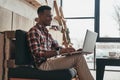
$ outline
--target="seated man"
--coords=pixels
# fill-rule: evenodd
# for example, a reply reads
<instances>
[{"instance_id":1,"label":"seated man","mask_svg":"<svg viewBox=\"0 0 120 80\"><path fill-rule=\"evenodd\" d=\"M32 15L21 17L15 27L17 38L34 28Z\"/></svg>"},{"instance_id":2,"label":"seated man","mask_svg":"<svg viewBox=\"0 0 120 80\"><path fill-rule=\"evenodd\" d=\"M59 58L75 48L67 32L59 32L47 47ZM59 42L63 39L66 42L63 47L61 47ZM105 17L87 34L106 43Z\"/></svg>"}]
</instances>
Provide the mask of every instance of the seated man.
<instances>
[{"instance_id":1,"label":"seated man","mask_svg":"<svg viewBox=\"0 0 120 80\"><path fill-rule=\"evenodd\" d=\"M33 56L36 67L41 70L55 70L64 69L75 68L77 72L79 79L80 80L94 80L93 77L90 72L87 65L83 55L82 54L78 54L62 57L57 58L53 59L50 58L63 53L68 53L73 52L76 50L73 48L59 48L58 44L53 39L51 35L49 34L47 28L46 30L46 26L49 26L51 22L52 18L51 12L51 8L48 6L42 6L40 7L39 7L37 11L38 15L38 19L39 19L35 26L30 29L27 33L27 38L29 46L30 49Z\"/></svg>"}]
</instances>

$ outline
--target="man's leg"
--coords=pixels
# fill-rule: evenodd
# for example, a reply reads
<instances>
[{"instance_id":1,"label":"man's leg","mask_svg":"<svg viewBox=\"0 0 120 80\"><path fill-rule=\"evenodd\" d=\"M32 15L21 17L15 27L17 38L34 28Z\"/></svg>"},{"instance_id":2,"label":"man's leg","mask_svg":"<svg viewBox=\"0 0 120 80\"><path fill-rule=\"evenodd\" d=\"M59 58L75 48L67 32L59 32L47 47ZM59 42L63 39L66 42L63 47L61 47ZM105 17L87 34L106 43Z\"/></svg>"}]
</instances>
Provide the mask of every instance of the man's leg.
<instances>
[{"instance_id":1,"label":"man's leg","mask_svg":"<svg viewBox=\"0 0 120 80\"><path fill-rule=\"evenodd\" d=\"M76 68L78 74L79 80L94 80L93 77L90 72L88 68L87 64L83 55L81 54L74 54L76 55L66 56L68 57L57 58L53 60L48 60L40 65L39 69L46 70L52 70L65 69L72 68Z\"/></svg>"}]
</instances>

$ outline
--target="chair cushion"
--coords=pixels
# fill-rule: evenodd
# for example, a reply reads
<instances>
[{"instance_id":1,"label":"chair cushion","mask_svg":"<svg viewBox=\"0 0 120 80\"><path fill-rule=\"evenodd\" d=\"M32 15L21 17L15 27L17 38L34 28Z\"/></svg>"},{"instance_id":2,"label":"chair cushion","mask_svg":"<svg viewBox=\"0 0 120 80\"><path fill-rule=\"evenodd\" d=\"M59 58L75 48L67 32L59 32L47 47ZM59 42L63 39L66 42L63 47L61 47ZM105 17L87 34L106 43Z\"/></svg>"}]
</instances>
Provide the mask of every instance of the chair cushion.
<instances>
[{"instance_id":1,"label":"chair cushion","mask_svg":"<svg viewBox=\"0 0 120 80\"><path fill-rule=\"evenodd\" d=\"M16 30L15 35L16 39L15 44L15 64L18 65L27 65L32 63L32 59L31 61L32 57L31 54L27 45L26 31L20 30Z\"/></svg>"},{"instance_id":2,"label":"chair cushion","mask_svg":"<svg viewBox=\"0 0 120 80\"><path fill-rule=\"evenodd\" d=\"M10 68L9 71L9 76L8 74L9 78L28 78L33 79L48 80L59 80L57 79L62 80L71 80L76 74L75 70L71 69L58 70L46 71L39 70L35 68L27 67L19 67L15 68Z\"/></svg>"}]
</instances>

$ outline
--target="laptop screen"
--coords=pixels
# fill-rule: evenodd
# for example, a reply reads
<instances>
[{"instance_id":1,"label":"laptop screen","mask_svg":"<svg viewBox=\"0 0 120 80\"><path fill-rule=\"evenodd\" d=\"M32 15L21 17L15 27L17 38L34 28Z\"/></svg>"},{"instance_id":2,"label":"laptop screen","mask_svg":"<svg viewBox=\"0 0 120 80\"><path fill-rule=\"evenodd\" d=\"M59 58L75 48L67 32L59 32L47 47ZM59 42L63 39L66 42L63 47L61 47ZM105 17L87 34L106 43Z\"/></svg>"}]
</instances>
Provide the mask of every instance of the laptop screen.
<instances>
[{"instance_id":1,"label":"laptop screen","mask_svg":"<svg viewBox=\"0 0 120 80\"><path fill-rule=\"evenodd\" d=\"M94 52L95 45L96 43L97 35L99 35L95 32L93 32L89 30L87 30L84 41L83 46L83 52Z\"/></svg>"}]
</instances>

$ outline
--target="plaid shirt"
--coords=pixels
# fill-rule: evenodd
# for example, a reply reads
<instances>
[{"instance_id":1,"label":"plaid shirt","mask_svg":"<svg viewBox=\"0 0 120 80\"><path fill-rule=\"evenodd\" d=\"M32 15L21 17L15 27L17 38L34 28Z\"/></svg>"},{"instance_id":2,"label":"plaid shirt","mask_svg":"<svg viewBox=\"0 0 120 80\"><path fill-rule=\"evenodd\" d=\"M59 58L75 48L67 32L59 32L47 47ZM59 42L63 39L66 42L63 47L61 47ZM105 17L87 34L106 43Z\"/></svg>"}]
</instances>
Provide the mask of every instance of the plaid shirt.
<instances>
[{"instance_id":1,"label":"plaid shirt","mask_svg":"<svg viewBox=\"0 0 120 80\"><path fill-rule=\"evenodd\" d=\"M54 50L58 47L58 43L55 42L55 40L53 40L52 36L49 34L47 28L43 27L40 25L37 24L29 30L27 34L27 38L30 50L34 58L35 63L39 65L43 62L46 61L46 58L44 57L45 53L44 55L45 51Z\"/></svg>"}]
</instances>

